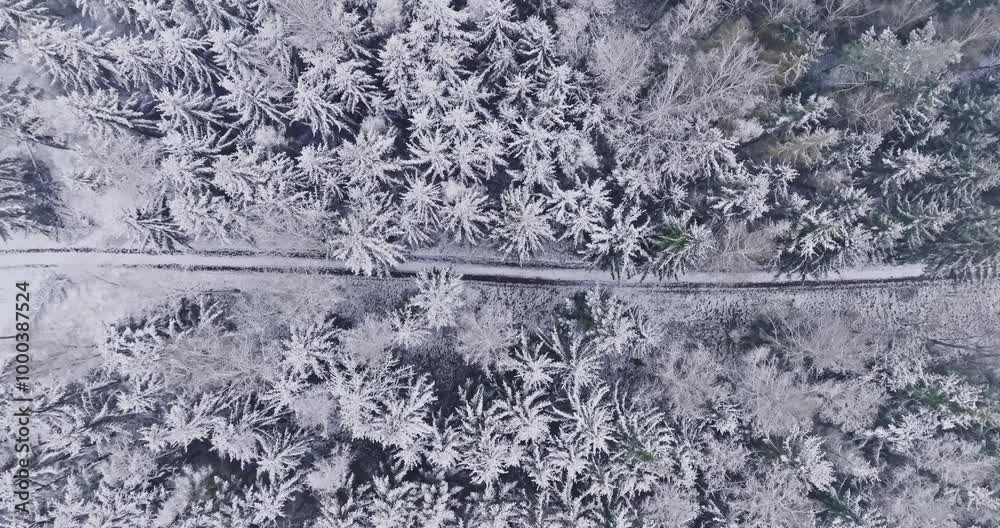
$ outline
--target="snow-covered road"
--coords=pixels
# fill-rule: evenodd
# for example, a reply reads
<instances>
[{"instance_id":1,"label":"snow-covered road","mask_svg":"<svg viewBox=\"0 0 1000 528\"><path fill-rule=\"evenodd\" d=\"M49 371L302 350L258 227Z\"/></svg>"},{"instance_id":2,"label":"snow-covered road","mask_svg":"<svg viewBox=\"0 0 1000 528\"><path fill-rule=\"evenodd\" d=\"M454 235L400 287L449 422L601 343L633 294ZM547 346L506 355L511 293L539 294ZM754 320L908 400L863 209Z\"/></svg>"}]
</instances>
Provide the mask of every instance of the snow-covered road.
<instances>
[{"instance_id":1,"label":"snow-covered road","mask_svg":"<svg viewBox=\"0 0 1000 528\"><path fill-rule=\"evenodd\" d=\"M608 271L575 267L525 266L418 259L405 262L394 270L393 275L405 277L429 267L451 267L471 281L510 283L604 285L618 287L661 288L665 289L720 286L729 287L766 287L861 284L879 282L916 282L932 280L922 277L922 266L885 266L848 269L822 279L803 280L789 277L780 277L764 272L720 273L689 273L672 280L659 281L653 277L615 280ZM68 268L72 269L135 268L257 272L270 273L350 274L344 262L325 258L321 254L295 253L276 254L241 251L204 251L166 254L114 251L91 248L45 249L0 250L0 269L25 268Z\"/></svg>"}]
</instances>

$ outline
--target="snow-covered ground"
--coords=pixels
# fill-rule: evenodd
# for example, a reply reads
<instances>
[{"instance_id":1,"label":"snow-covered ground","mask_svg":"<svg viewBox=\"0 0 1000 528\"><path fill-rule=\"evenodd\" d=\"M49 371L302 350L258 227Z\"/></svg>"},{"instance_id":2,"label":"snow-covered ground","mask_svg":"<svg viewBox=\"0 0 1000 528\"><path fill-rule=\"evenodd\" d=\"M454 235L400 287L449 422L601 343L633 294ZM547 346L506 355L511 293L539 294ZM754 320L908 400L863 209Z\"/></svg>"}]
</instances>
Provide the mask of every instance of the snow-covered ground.
<instances>
[{"instance_id":1,"label":"snow-covered ground","mask_svg":"<svg viewBox=\"0 0 1000 528\"><path fill-rule=\"evenodd\" d=\"M319 253L296 253L276 254L235 251L215 251L166 254L109 251L90 248L25 248L0 250L0 268L22 267L75 268L105 269L110 268L168 268L198 270L237 270L291 273L349 273L344 262L325 258ZM710 273L700 272L688 273L673 279L658 280L654 277L615 278L607 271L569 266L510 265L456 261L448 259L414 259L397 266L394 271L405 276L430 267L450 267L470 280L508 281L518 283L531 282L600 285L618 287L646 287L653 288L721 284L802 284L804 280L778 276L765 272ZM922 274L922 267L918 265L878 266L847 269L825 278L808 280L808 284L867 281L918 279Z\"/></svg>"}]
</instances>

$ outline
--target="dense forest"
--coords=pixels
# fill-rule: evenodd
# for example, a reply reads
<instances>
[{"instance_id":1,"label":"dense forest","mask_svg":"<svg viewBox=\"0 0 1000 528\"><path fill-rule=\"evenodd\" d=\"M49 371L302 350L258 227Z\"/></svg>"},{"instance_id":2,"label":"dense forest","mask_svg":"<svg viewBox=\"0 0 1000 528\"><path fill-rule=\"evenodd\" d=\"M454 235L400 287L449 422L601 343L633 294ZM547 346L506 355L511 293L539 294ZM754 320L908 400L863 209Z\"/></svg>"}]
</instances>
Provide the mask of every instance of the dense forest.
<instances>
[{"instance_id":1,"label":"dense forest","mask_svg":"<svg viewBox=\"0 0 1000 528\"><path fill-rule=\"evenodd\" d=\"M929 321L905 321L897 327L874 326L853 314L765 310L729 327L722 340L664 340L646 312L604 291L586 291L567 300L554 316L529 327L516 321L508 304L475 297L461 278L447 270L430 270L387 312L344 317L337 305L260 293L217 293L171 299L106 325L91 368L81 374L51 376L34 388L31 515L10 518L9 526L39 528L292 528L986 528L1000 524L1000 397L997 393L996 336L952 335ZM3 415L11 416L10 383L0 385ZM0 465L7 472L14 460L14 450L3 450Z\"/></svg>"},{"instance_id":2,"label":"dense forest","mask_svg":"<svg viewBox=\"0 0 1000 528\"><path fill-rule=\"evenodd\" d=\"M540 266L580 261L620 277L674 278L692 271L760 271L805 278L877 264L919 264L930 277L979 280L1000 275L1000 0L0 0L0 245L15 251L55 247L182 253L231 248L252 253L323 254L362 277L315 271L72 262L63 271L4 263L31 314L0 331L0 413L10 431L30 392L30 431L0 441L0 471L31 488L30 510L18 509L16 491L0 493L0 525L16 528L991 528L1000 526L1000 350L994 282L900 281L841 294L834 310L808 285L732 286L604 283L609 289L493 280L488 286L440 266L384 278L409 257ZM31 360L31 384L13 381ZM987 290L965 312L970 290ZM14 473L30 460L30 483ZM350 302L331 297L350 289Z\"/></svg>"},{"instance_id":3,"label":"dense forest","mask_svg":"<svg viewBox=\"0 0 1000 528\"><path fill-rule=\"evenodd\" d=\"M921 263L938 276L977 277L995 275L1000 258L998 97L1000 8L994 0L561 0L75 0L0 0L0 154L0 237L9 238L24 230L118 247L177 252L193 245L240 244L269 249L275 239L325 251L360 274L382 274L417 248L484 246L521 263L543 252L575 255L616 274L669 276L723 262L731 269L751 267L807 277L866 262Z\"/></svg>"}]
</instances>

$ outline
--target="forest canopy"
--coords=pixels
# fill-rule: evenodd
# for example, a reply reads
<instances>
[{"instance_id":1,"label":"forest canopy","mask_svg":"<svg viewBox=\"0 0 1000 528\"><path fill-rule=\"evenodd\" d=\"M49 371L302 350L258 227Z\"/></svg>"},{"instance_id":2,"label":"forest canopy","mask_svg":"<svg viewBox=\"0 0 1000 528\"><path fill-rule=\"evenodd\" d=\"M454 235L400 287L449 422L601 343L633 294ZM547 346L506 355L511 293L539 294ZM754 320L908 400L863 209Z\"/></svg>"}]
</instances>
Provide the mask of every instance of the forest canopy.
<instances>
[{"instance_id":1,"label":"forest canopy","mask_svg":"<svg viewBox=\"0 0 1000 528\"><path fill-rule=\"evenodd\" d=\"M420 248L484 246L521 263L543 253L573 255L624 276L642 273L663 276L709 267L769 269L788 274L818 275L854 264L920 262L934 275L969 277L994 275L1000 252L998 216L998 5L990 0L690 0L658 3L629 0L516 1L512 0L215 0L122 1L2 0L0 4L0 127L8 156L52 165L60 193L62 236L159 252L233 243L268 248L277 241L325 251L359 273L381 274ZM0 235L27 228L51 232L53 224L21 212L0 214ZM4 211L18 210L19 190L3 194Z\"/></svg>"},{"instance_id":2,"label":"forest canopy","mask_svg":"<svg viewBox=\"0 0 1000 528\"><path fill-rule=\"evenodd\" d=\"M445 269L426 272L388 312L345 316L336 303L317 304L264 292L222 292L172 298L105 325L88 370L47 378L33 389L32 505L27 527L311 528L695 528L927 528L983 528L1000 523L998 489L1000 405L995 389L1000 369L993 358L998 336L960 336L929 322L878 327L852 313L767 309L726 327L722 339L666 339L648 312L605 291L584 291L565 301L553 317L527 325L515 319L509 303L474 295L459 277ZM11 384L1 385L0 410L11 416ZM0 467L10 468L14 450L3 450Z\"/></svg>"},{"instance_id":3,"label":"forest canopy","mask_svg":"<svg viewBox=\"0 0 1000 528\"><path fill-rule=\"evenodd\" d=\"M0 412L11 422L17 390L32 392L31 469L31 513L16 520L30 528L980 528L1000 526L1000 400L996 308L940 306L997 296L982 284L886 281L869 289L834 286L845 301L830 309L815 291L788 286L635 285L611 291L584 288L568 271L559 286L522 280L467 281L453 268L427 267L385 278L409 258L543 266L584 263L620 277L675 278L692 271L763 271L806 278L873 264L919 265L932 278L995 279L1000 264L1000 2L982 0L0 0L0 241L29 256L57 245L69 267L30 262L32 319L3 341L42 352L30 384L0 383ZM143 253L208 252L225 265L237 255L325 255L364 279L314 259L316 274L292 267L196 266L190 254L165 264ZM27 458L2 448L0 470L12 472ZM13 526L11 493L0 497L0 524ZM138 254L135 266L100 254L121 248ZM93 309L72 315L66 298ZM8 375L17 361L4 354L0 370ZM350 303L328 297L352 289Z\"/></svg>"}]
</instances>

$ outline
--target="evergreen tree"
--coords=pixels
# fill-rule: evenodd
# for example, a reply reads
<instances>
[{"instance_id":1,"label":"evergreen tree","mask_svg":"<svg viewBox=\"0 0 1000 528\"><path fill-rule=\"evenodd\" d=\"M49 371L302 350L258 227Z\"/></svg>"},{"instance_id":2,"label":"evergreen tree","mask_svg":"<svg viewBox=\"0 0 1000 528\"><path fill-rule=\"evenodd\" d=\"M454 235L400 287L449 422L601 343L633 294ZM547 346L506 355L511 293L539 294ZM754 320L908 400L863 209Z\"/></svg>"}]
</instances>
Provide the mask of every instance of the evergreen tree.
<instances>
[{"instance_id":1,"label":"evergreen tree","mask_svg":"<svg viewBox=\"0 0 1000 528\"><path fill-rule=\"evenodd\" d=\"M715 245L708 228L692 220L690 213L686 213L680 216L665 216L661 224L654 229L651 239L649 252L652 256L647 269L658 276L675 277L696 267L706 258Z\"/></svg>"},{"instance_id":2,"label":"evergreen tree","mask_svg":"<svg viewBox=\"0 0 1000 528\"><path fill-rule=\"evenodd\" d=\"M183 247L189 247L186 234L182 232L172 217L165 198L152 200L146 207L125 212L122 219L125 226L130 235L133 246L140 250L150 249L157 252L169 252L176 251Z\"/></svg>"},{"instance_id":3,"label":"evergreen tree","mask_svg":"<svg viewBox=\"0 0 1000 528\"><path fill-rule=\"evenodd\" d=\"M47 167L29 159L15 157L0 159L0 240L8 240L18 231L36 231L50 234L62 224L59 214L58 191L56 184L50 176Z\"/></svg>"},{"instance_id":4,"label":"evergreen tree","mask_svg":"<svg viewBox=\"0 0 1000 528\"><path fill-rule=\"evenodd\" d=\"M402 233L395 223L392 211L387 208L383 198L374 197L358 204L344 217L338 220L333 232L327 240L330 255L334 258L345 260L349 269L355 273L387 275L391 267L402 262L402 248L396 240Z\"/></svg>"},{"instance_id":5,"label":"evergreen tree","mask_svg":"<svg viewBox=\"0 0 1000 528\"><path fill-rule=\"evenodd\" d=\"M554 239L543 202L539 199L532 197L526 186L504 192L502 199L500 215L494 237L499 243L501 251L506 255L516 252L518 257L522 262L542 248L542 242Z\"/></svg>"},{"instance_id":6,"label":"evergreen tree","mask_svg":"<svg viewBox=\"0 0 1000 528\"><path fill-rule=\"evenodd\" d=\"M936 237L935 242L923 257L932 275L944 277L966 279L982 279L995 277L1000 271L1000 242L996 212L989 212L979 216L969 216L958 219L950 228L944 230Z\"/></svg>"}]
</instances>

